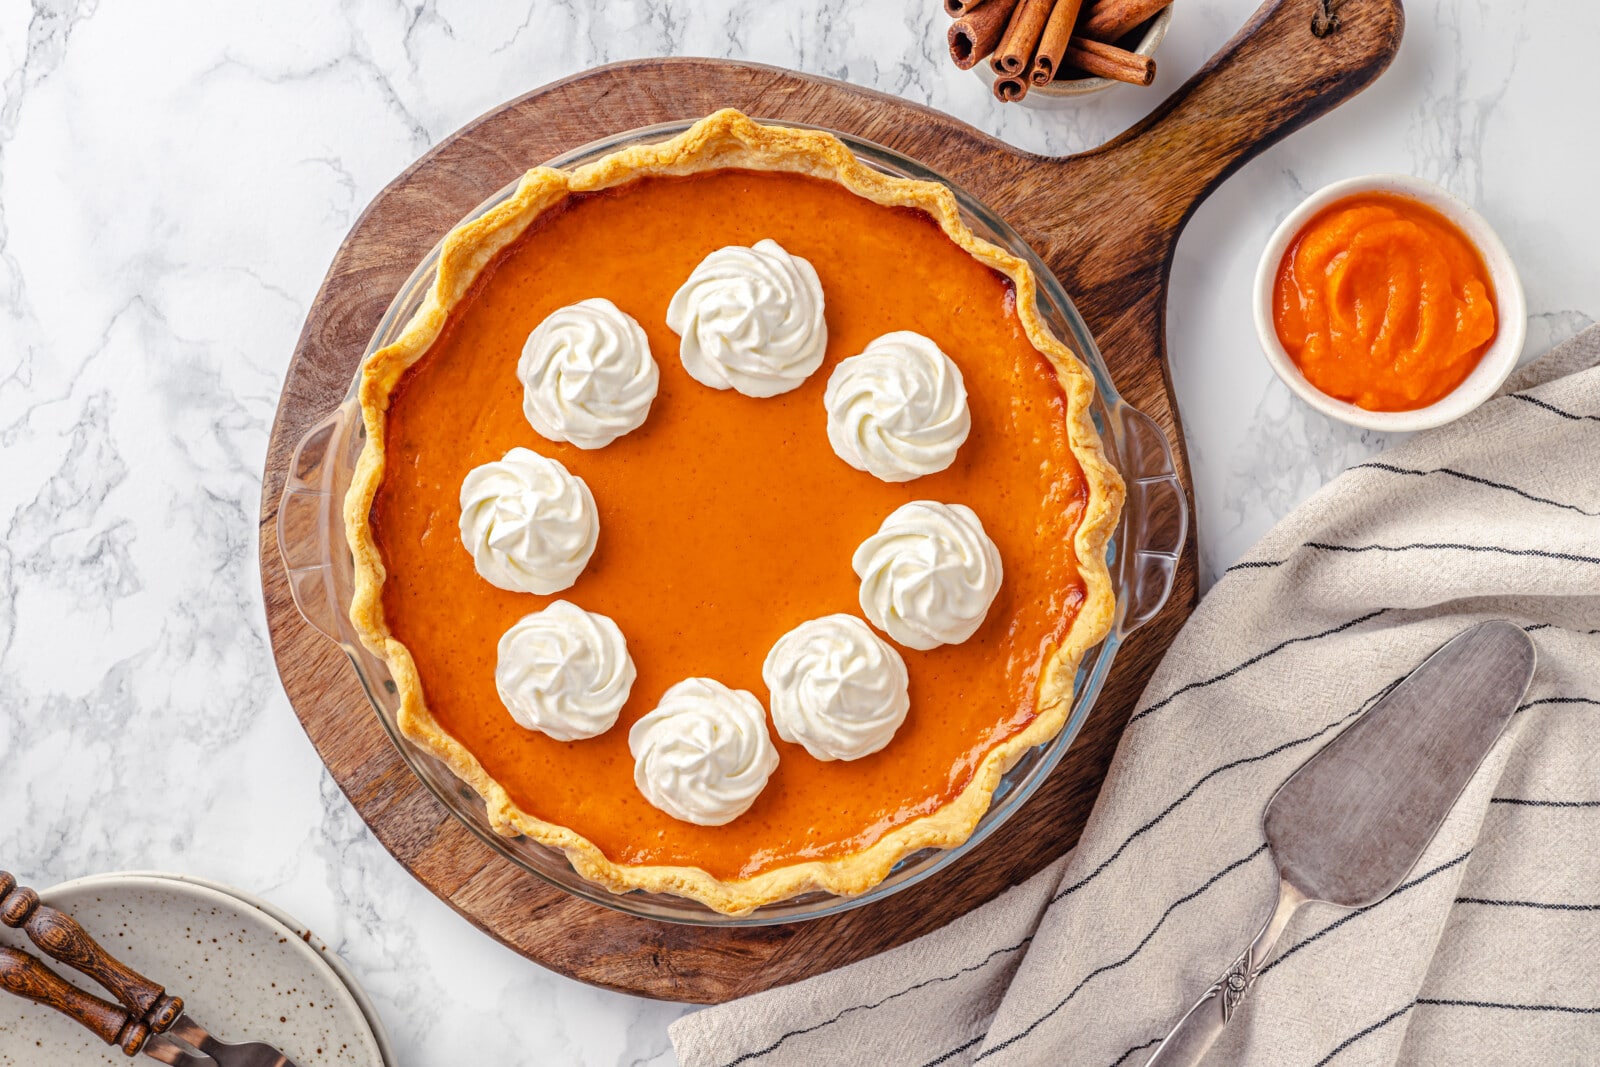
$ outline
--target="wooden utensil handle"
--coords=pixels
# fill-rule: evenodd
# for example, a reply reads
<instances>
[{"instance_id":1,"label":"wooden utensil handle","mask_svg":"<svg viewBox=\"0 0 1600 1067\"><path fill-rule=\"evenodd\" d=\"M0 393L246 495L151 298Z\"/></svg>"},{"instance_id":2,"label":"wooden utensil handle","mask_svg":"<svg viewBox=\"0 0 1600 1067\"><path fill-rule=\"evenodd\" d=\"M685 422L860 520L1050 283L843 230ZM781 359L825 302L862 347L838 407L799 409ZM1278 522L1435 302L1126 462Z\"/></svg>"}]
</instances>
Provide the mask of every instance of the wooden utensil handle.
<instances>
[{"instance_id":1,"label":"wooden utensil handle","mask_svg":"<svg viewBox=\"0 0 1600 1067\"><path fill-rule=\"evenodd\" d=\"M145 1022L127 1010L76 988L68 983L26 951L0 945L0 986L14 994L45 1005L65 1014L93 1032L108 1044L117 1044L129 1056L137 1055L152 1031Z\"/></svg>"},{"instance_id":2,"label":"wooden utensil handle","mask_svg":"<svg viewBox=\"0 0 1600 1067\"><path fill-rule=\"evenodd\" d=\"M137 1017L142 1017L152 1032L164 1032L183 1010L182 999L165 995L164 988L146 978L111 956L71 917L43 903L32 889L20 886L9 872L0 871L0 920L10 927L23 929L36 946L54 960L72 967L91 978L110 992Z\"/></svg>"}]
</instances>

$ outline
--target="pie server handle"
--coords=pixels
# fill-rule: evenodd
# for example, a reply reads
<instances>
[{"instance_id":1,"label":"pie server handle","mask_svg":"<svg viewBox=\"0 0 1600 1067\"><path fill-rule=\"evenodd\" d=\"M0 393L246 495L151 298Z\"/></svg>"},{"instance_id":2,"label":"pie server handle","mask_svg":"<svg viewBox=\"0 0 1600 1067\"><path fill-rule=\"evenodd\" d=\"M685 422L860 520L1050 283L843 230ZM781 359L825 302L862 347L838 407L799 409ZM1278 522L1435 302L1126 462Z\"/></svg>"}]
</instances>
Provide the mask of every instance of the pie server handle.
<instances>
[{"instance_id":1,"label":"pie server handle","mask_svg":"<svg viewBox=\"0 0 1600 1067\"><path fill-rule=\"evenodd\" d=\"M1206 990L1158 1047L1147 1062L1145 1067L1193 1067L1201 1062L1242 1002L1269 958L1274 946L1293 913L1306 900L1297 890L1285 882L1280 882L1280 894L1274 913L1247 949L1239 956L1222 976Z\"/></svg>"},{"instance_id":2,"label":"pie server handle","mask_svg":"<svg viewBox=\"0 0 1600 1067\"><path fill-rule=\"evenodd\" d=\"M0 871L0 923L23 930L37 947L55 961L70 966L108 990L148 1032L159 1033L169 1028L183 1011L182 999L166 995L165 989L114 958L88 934L78 922L62 912L41 902L35 890L20 886L10 872ZM12 960L11 966L24 967Z\"/></svg>"}]
</instances>

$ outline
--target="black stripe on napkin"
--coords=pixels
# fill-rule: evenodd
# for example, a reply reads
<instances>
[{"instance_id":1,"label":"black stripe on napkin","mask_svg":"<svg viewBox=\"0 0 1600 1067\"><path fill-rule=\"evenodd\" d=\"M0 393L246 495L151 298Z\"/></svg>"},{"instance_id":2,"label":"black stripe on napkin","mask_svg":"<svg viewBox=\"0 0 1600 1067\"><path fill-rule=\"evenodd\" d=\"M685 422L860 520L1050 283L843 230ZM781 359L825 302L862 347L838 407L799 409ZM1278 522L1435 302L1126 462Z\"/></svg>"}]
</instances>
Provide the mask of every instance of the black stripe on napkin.
<instances>
[{"instance_id":1,"label":"black stripe on napkin","mask_svg":"<svg viewBox=\"0 0 1600 1067\"><path fill-rule=\"evenodd\" d=\"M1590 564L1600 564L1600 557L1540 549L1516 549L1499 546L1446 542L1423 542L1392 546L1376 544L1357 546L1342 545L1320 542L1307 542L1300 547L1324 551L1356 554L1370 552L1400 553L1418 550L1449 550L1551 559ZM1289 559L1242 562L1226 569L1223 574L1246 568L1273 568L1287 563Z\"/></svg>"},{"instance_id":2,"label":"black stripe on napkin","mask_svg":"<svg viewBox=\"0 0 1600 1067\"><path fill-rule=\"evenodd\" d=\"M1600 421L1600 416L1594 415L1572 413L1541 400L1527 395L1518 393L1519 394L1510 394L1512 398L1538 407L1565 419L1573 421Z\"/></svg>"},{"instance_id":3,"label":"black stripe on napkin","mask_svg":"<svg viewBox=\"0 0 1600 1067\"><path fill-rule=\"evenodd\" d=\"M1119 1067L1131 1056L1138 1052L1156 1045L1164 1040L1165 1034L1151 1039L1139 1045L1131 1047L1109 1065L1109 1067Z\"/></svg>"},{"instance_id":4,"label":"black stripe on napkin","mask_svg":"<svg viewBox=\"0 0 1600 1067\"><path fill-rule=\"evenodd\" d=\"M1591 1007L1539 1004L1524 1004L1445 998L1420 998L1394 1011L1343 1041L1312 1067L1323 1067L1354 1043L1392 1022L1418 1006L1462 1007L1529 1012L1551 1012L1573 1014L1600 1014L1600 1006Z\"/></svg>"},{"instance_id":5,"label":"black stripe on napkin","mask_svg":"<svg viewBox=\"0 0 1600 1067\"><path fill-rule=\"evenodd\" d=\"M976 1037L930 1061L924 1064L923 1067L937 1067L963 1052L979 1044L986 1035L981 1034Z\"/></svg>"},{"instance_id":6,"label":"black stripe on napkin","mask_svg":"<svg viewBox=\"0 0 1600 1067\"><path fill-rule=\"evenodd\" d=\"M1457 897L1454 903L1461 904L1523 908L1543 910L1581 912L1600 911L1600 903L1588 904L1537 902L1523 900L1468 897Z\"/></svg>"},{"instance_id":7,"label":"black stripe on napkin","mask_svg":"<svg viewBox=\"0 0 1600 1067\"><path fill-rule=\"evenodd\" d=\"M1026 1038L1063 1008L1090 982L1101 975L1120 968L1135 958L1154 937L1177 908L1199 897L1229 874L1266 853L1268 845L1264 842L1252 852L1232 862L1214 874L1196 889L1172 902L1163 912L1161 916L1132 950L1119 960L1101 966L1090 972L1074 986L1072 990L1054 1006L1019 1032L980 1053L973 1062L979 1062Z\"/></svg>"},{"instance_id":8,"label":"black stripe on napkin","mask_svg":"<svg viewBox=\"0 0 1600 1067\"><path fill-rule=\"evenodd\" d=\"M1222 574L1228 574L1238 570L1275 568L1288 561L1280 560L1247 561L1237 563L1225 569Z\"/></svg>"},{"instance_id":9,"label":"black stripe on napkin","mask_svg":"<svg viewBox=\"0 0 1600 1067\"><path fill-rule=\"evenodd\" d=\"M1389 609L1383 607L1320 632L1287 639L1216 675L1183 685L1167 696L1129 718L1128 726L1165 707L1178 697L1192 691L1223 681L1293 645L1312 642L1340 633L1386 613Z\"/></svg>"},{"instance_id":10,"label":"black stripe on napkin","mask_svg":"<svg viewBox=\"0 0 1600 1067\"><path fill-rule=\"evenodd\" d=\"M1495 804L1542 808L1571 809L1600 808L1600 800L1580 800L1538 799L1507 797L1496 797L1491 799L1490 803Z\"/></svg>"},{"instance_id":11,"label":"black stripe on napkin","mask_svg":"<svg viewBox=\"0 0 1600 1067\"><path fill-rule=\"evenodd\" d=\"M1311 1067L1323 1067L1353 1044L1410 1012L1417 1002L1413 1001L1392 1012L1376 1022L1348 1037L1321 1059Z\"/></svg>"},{"instance_id":12,"label":"black stripe on napkin","mask_svg":"<svg viewBox=\"0 0 1600 1067\"><path fill-rule=\"evenodd\" d=\"M950 974L925 980L870 1003L854 1005L844 1009L828 1019L806 1027L785 1032L766 1047L746 1053L727 1063L723 1067L733 1067L758 1058L774 1051L790 1038L815 1032L837 1022L845 1016L858 1011L875 1009L891 1001L915 991L934 985L953 980L982 969L1002 955L1017 951L1030 943L1033 935L1029 934L1016 944L994 950L980 961Z\"/></svg>"},{"instance_id":13,"label":"black stripe on napkin","mask_svg":"<svg viewBox=\"0 0 1600 1067\"><path fill-rule=\"evenodd\" d=\"M1377 544L1351 546L1317 542L1307 542L1304 547L1333 552L1354 553L1372 552L1401 553L1417 550L1453 550L1524 557L1547 558L1579 563L1600 564L1600 557L1538 549L1520 549L1497 546L1446 542L1421 542L1395 546Z\"/></svg>"},{"instance_id":14,"label":"black stripe on napkin","mask_svg":"<svg viewBox=\"0 0 1600 1067\"><path fill-rule=\"evenodd\" d=\"M1462 1007L1531 1012L1549 1012L1569 1014L1600 1015L1600 1006L1577 1006L1542 1004L1521 1004L1500 1002L1445 998L1418 998L1414 1003L1420 1006L1439 1006Z\"/></svg>"},{"instance_id":15,"label":"black stripe on napkin","mask_svg":"<svg viewBox=\"0 0 1600 1067\"><path fill-rule=\"evenodd\" d=\"M1548 622L1528 625L1521 628L1529 634L1539 631L1550 629L1554 629L1580 636L1591 636L1600 635L1600 629L1586 630L1579 630L1566 627L1560 627Z\"/></svg>"},{"instance_id":16,"label":"black stripe on napkin","mask_svg":"<svg viewBox=\"0 0 1600 1067\"><path fill-rule=\"evenodd\" d=\"M1600 706L1600 700L1586 697L1570 696L1557 696L1533 700L1524 703L1517 708L1515 713L1518 714L1536 707L1548 705L1577 705Z\"/></svg>"},{"instance_id":17,"label":"black stripe on napkin","mask_svg":"<svg viewBox=\"0 0 1600 1067\"><path fill-rule=\"evenodd\" d=\"M1569 510L1588 517L1600 516L1600 512L1590 511L1576 505L1533 494L1510 484L1499 482L1446 467L1427 469L1413 469L1378 461L1372 461L1354 466L1350 470L1374 470L1397 474L1424 477L1437 474L1449 476L1468 482L1509 492L1530 501Z\"/></svg>"}]
</instances>

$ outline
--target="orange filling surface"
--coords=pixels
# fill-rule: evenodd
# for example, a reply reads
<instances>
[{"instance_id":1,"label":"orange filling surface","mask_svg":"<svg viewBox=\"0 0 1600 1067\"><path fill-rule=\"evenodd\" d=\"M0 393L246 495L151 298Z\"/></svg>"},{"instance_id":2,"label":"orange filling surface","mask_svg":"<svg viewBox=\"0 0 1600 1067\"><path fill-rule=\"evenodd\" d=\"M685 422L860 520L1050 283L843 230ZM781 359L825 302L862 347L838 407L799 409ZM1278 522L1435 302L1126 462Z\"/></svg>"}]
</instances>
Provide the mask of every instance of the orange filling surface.
<instances>
[{"instance_id":1,"label":"orange filling surface","mask_svg":"<svg viewBox=\"0 0 1600 1067\"><path fill-rule=\"evenodd\" d=\"M1488 272L1478 250L1452 222L1425 204L1391 194L1362 194L1339 200L1311 219L1295 238L1280 264L1274 291L1274 324L1280 341L1310 383L1328 395L1374 411L1403 411L1428 406L1455 389L1474 369L1496 334L1496 312Z\"/></svg>"},{"instance_id":2,"label":"orange filling surface","mask_svg":"<svg viewBox=\"0 0 1600 1067\"><path fill-rule=\"evenodd\" d=\"M412 652L431 713L530 814L581 833L618 864L696 866L728 881L799 861L859 852L893 828L943 807L968 784L985 754L1034 718L1040 667L1071 625L1084 595L1071 544L1087 499L1082 472L1069 446L1065 401L1053 369L1021 330L1010 281L968 256L922 212L878 206L830 182L789 174L724 170L683 178L644 178L603 193L578 195L541 217L488 271L394 393L387 423L388 466L371 517L387 573L382 602L389 630ZM647 803L633 782L627 731L674 682L708 676L768 702L760 665L775 639L804 620L836 612L861 613L851 554L897 505L922 498L967 504L976 511L1002 554L1005 580L984 624L968 642L924 652L902 649L910 677L911 714L887 749L855 762L823 762L772 734L781 762L754 807L727 826L706 828L679 822ZM823 284L829 338L825 365L796 391L764 400L706 388L686 376L664 317L670 297L703 257L717 248L767 238L812 262ZM960 365L969 391L973 429L952 468L899 486L850 468L832 452L825 433L824 385L833 366L885 332L907 329L928 335ZM644 426L601 450L586 451L542 439L524 419L516 364L529 331L558 307L591 297L607 297L642 324L660 368L660 390ZM589 484L601 516L598 549L576 584L554 597L500 591L478 576L458 534L460 484L468 471L515 446L553 456ZM499 701L494 684L497 640L517 619L559 598L613 618L625 635L639 675L617 725L599 738L565 744L519 727Z\"/></svg>"}]
</instances>

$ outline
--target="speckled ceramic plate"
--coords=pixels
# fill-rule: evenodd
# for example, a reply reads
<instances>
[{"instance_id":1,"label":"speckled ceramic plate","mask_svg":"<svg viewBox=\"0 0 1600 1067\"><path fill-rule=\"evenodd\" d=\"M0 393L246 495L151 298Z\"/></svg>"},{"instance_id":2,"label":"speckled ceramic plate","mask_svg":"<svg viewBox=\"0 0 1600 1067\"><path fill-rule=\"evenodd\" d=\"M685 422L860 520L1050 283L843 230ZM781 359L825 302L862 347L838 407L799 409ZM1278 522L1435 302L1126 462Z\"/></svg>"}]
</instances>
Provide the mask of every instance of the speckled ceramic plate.
<instances>
[{"instance_id":1,"label":"speckled ceramic plate","mask_svg":"<svg viewBox=\"0 0 1600 1067\"><path fill-rule=\"evenodd\" d=\"M377 1015L343 964L308 930L270 905L231 888L183 876L142 872L96 876L64 883L39 893L44 901L72 915L113 954L185 1000L187 1010L221 1040L261 1040L276 1045L302 1067L387 1067L395 1062ZM0 1067L33 1067L40 1064L128 1065L126 1057L68 1019L48 1009L0 993ZM104 997L105 992L77 973L53 963L49 964L66 978ZM37 952L21 932L0 927L0 941Z\"/></svg>"}]
</instances>

